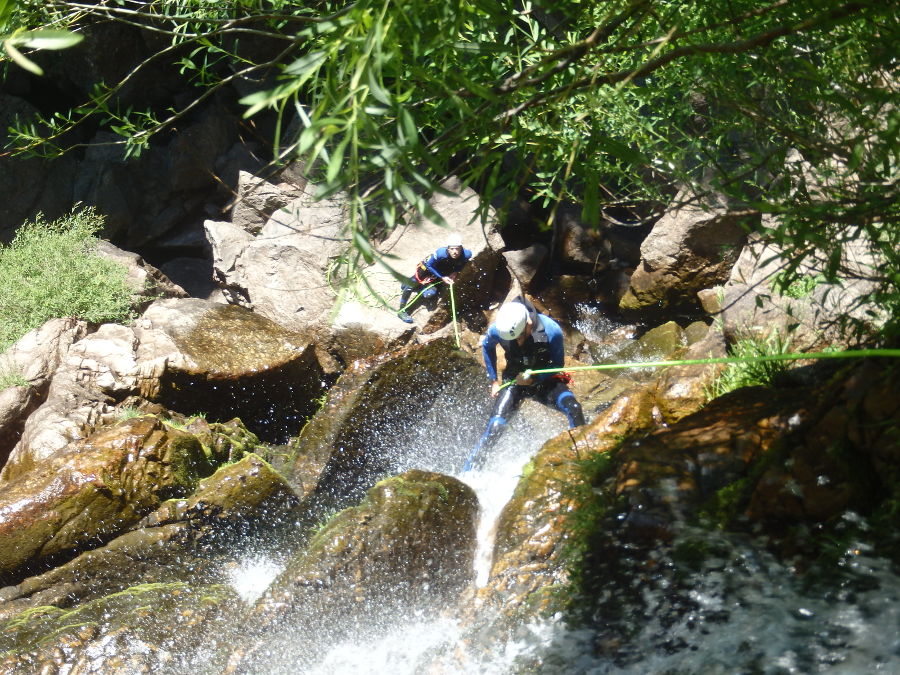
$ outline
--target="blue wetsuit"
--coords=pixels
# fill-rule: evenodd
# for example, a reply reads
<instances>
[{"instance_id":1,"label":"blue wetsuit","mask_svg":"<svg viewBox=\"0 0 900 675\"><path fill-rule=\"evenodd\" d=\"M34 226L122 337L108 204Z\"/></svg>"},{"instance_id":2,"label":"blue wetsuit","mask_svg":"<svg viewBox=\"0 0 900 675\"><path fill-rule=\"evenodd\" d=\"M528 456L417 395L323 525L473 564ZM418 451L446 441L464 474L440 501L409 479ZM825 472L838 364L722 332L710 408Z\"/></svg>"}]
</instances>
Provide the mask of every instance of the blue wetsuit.
<instances>
[{"instance_id":1,"label":"blue wetsuit","mask_svg":"<svg viewBox=\"0 0 900 675\"><path fill-rule=\"evenodd\" d=\"M502 347L506 357L506 366L503 372L503 380L510 381L523 371L564 367L564 337L560 325L550 317L537 313L529 303L523 302L528 309L532 323L532 332L521 345L515 340L503 340L492 323L482 341L483 356L488 378L492 382L497 381L497 345ZM585 424L583 412L580 405L567 385L568 379L555 372L532 375L533 385L509 385L502 389L495 399L492 415L484 433L466 461L464 472L482 464L486 454L484 450L492 445L507 427L509 418L525 396L533 397L545 404L555 407L566 414L570 428Z\"/></svg>"},{"instance_id":2,"label":"blue wetsuit","mask_svg":"<svg viewBox=\"0 0 900 675\"><path fill-rule=\"evenodd\" d=\"M417 292L423 288L444 277L451 276L461 271L473 255L471 250L463 248L461 255L455 259L451 257L446 247L441 247L427 258L418 264L414 275L410 277L408 283L401 285L400 309L404 311L412 293ZM437 286L431 286L422 292L422 297L426 299L435 298L438 291Z\"/></svg>"}]
</instances>

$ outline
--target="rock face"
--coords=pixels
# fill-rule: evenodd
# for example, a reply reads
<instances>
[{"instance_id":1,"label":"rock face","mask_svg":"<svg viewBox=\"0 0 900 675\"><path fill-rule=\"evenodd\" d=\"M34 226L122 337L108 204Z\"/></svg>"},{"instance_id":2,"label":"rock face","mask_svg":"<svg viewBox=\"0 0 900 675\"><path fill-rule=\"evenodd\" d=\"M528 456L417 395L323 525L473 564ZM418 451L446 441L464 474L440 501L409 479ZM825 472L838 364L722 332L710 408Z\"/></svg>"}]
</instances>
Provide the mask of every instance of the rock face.
<instances>
[{"instance_id":1,"label":"rock face","mask_svg":"<svg viewBox=\"0 0 900 675\"><path fill-rule=\"evenodd\" d=\"M792 337L794 351L814 349L829 344L846 344L846 336L841 329L851 320L878 325L885 317L869 317L860 298L874 290L874 283L868 280L873 262L867 241L847 242L842 265L845 276L839 283L825 283L822 276L824 261L811 261L799 269L804 284L783 290L777 283L778 275L790 266L779 248L755 239L744 248L720 294L720 314L726 336L732 341L749 335L762 336L774 333Z\"/></svg>"},{"instance_id":2,"label":"rock face","mask_svg":"<svg viewBox=\"0 0 900 675\"><path fill-rule=\"evenodd\" d=\"M347 370L330 391L326 404L304 428L296 442L291 475L298 492L304 496L316 493L319 499L338 504L356 500L381 476L403 470L409 464L415 464L430 447L438 447L444 456L448 447L459 447L459 465L464 461L465 454L481 430L473 428L460 433L453 421L454 410L448 407L461 400L475 406L489 407L483 379L483 371L473 357L456 349L445 339L402 351L383 363L360 364L360 368ZM444 469L449 472L458 467L448 464ZM397 449L407 447L406 455Z\"/></svg>"},{"instance_id":3,"label":"rock face","mask_svg":"<svg viewBox=\"0 0 900 675\"><path fill-rule=\"evenodd\" d=\"M212 473L217 458L210 456L195 436L166 426L155 418L137 418L103 430L47 458L37 467L5 485L0 493L0 533L5 543L0 554L0 579L7 580L22 576L35 563L76 553L93 543L108 540L116 533L136 523L167 499L189 495L202 477Z\"/></svg>"},{"instance_id":4,"label":"rock face","mask_svg":"<svg viewBox=\"0 0 900 675\"><path fill-rule=\"evenodd\" d=\"M54 319L22 337L1 357L4 371L18 373L28 382L27 386L10 387L0 392L0 466L5 465L10 453L19 441L28 416L40 405L41 400L45 398L53 375L72 343L82 338L87 332L86 323L72 319Z\"/></svg>"},{"instance_id":5,"label":"rock face","mask_svg":"<svg viewBox=\"0 0 900 675\"><path fill-rule=\"evenodd\" d=\"M84 438L94 427L115 417L113 406L131 397L157 402L177 411L206 413L211 419L226 420L239 415L246 418L253 431L266 440L281 441L297 431L314 407L326 381L314 348L300 336L242 308L196 299L159 300L150 306L134 327L106 324L67 347L46 389L43 402L28 416L21 428L21 435L0 475L0 481L13 479L72 441Z\"/></svg>"},{"instance_id":6,"label":"rock face","mask_svg":"<svg viewBox=\"0 0 900 675\"><path fill-rule=\"evenodd\" d=\"M696 303L689 300L695 298L697 291L725 282L746 238L748 221L744 215L720 210L711 212L688 204L666 214L657 223L641 245L641 263L632 275L629 288L620 301L620 309L626 313L644 309L662 309L697 308Z\"/></svg>"}]
</instances>

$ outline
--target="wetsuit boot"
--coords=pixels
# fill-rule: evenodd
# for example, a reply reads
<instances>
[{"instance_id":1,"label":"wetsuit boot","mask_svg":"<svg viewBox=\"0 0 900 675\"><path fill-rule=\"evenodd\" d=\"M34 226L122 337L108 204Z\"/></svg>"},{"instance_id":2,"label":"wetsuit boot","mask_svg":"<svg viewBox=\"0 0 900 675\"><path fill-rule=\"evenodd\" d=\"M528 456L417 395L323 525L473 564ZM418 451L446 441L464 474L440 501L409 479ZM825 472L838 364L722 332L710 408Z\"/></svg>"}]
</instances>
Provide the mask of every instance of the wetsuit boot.
<instances>
[{"instance_id":1,"label":"wetsuit boot","mask_svg":"<svg viewBox=\"0 0 900 675\"><path fill-rule=\"evenodd\" d=\"M411 294L412 288L403 284L399 305L400 308L397 315L401 320L407 323L413 323L413 319L406 310L406 306L409 300Z\"/></svg>"}]
</instances>

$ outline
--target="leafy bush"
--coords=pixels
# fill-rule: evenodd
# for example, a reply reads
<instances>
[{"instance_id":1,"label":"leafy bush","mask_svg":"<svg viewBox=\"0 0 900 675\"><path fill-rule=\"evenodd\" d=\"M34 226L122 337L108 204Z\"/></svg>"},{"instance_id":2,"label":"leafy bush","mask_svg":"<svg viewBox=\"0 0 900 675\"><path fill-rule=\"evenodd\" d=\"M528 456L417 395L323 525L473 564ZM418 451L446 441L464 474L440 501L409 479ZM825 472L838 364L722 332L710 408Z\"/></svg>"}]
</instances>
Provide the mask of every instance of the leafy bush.
<instances>
[{"instance_id":1,"label":"leafy bush","mask_svg":"<svg viewBox=\"0 0 900 675\"><path fill-rule=\"evenodd\" d=\"M782 295L790 298L799 299L807 297L811 294L818 284L824 281L824 278L820 275L801 274L794 277L783 272L774 275L770 283L771 288Z\"/></svg>"},{"instance_id":2,"label":"leafy bush","mask_svg":"<svg viewBox=\"0 0 900 675\"><path fill-rule=\"evenodd\" d=\"M100 217L91 209L83 209L49 224L39 215L35 221L23 224L9 247L0 247L0 350L4 350L26 333L52 318L73 316L94 323L124 321L131 319L131 289L126 281L127 271L120 263L103 258L93 252L97 242L95 236L102 224Z\"/></svg>"},{"instance_id":3,"label":"leafy bush","mask_svg":"<svg viewBox=\"0 0 900 675\"><path fill-rule=\"evenodd\" d=\"M712 384L709 394L710 398L714 398L739 388L758 385L770 386L782 374L788 370L788 361L755 361L754 357L789 353L790 340L776 331L765 337L750 335L738 339L731 349L731 356L738 358L745 358L749 360L736 363L729 363Z\"/></svg>"}]
</instances>

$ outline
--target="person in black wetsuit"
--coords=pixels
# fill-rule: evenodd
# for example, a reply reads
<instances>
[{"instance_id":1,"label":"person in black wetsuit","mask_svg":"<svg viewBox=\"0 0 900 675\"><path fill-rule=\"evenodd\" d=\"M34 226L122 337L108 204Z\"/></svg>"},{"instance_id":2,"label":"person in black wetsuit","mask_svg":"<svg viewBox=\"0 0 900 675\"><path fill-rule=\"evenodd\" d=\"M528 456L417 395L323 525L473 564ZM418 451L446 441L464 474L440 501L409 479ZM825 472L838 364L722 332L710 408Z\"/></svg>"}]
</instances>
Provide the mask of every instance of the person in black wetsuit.
<instances>
[{"instance_id":1,"label":"person in black wetsuit","mask_svg":"<svg viewBox=\"0 0 900 675\"><path fill-rule=\"evenodd\" d=\"M541 314L524 298L519 297L500 308L493 323L482 340L483 357L488 377L491 381L491 395L495 399L492 413L485 431L467 459L463 470L468 471L483 464L487 450L499 437L508 425L508 419L525 396L533 397L546 405L555 407L566 415L571 429L585 423L582 407L568 387L571 378L565 373L543 373L524 378L524 371L564 367L564 337L560 325L551 318ZM497 359L496 350L498 345L504 349L506 365L501 378L497 372Z\"/></svg>"},{"instance_id":2,"label":"person in black wetsuit","mask_svg":"<svg viewBox=\"0 0 900 675\"><path fill-rule=\"evenodd\" d=\"M400 319L407 323L413 323L413 319L407 311L413 291L417 293L424 288L421 296L428 301L436 297L438 292L436 282L440 281L450 286L454 283L457 275L472 257L472 252L463 247L461 236L452 233L448 238L446 246L439 248L427 258L418 264L414 275L409 278L408 282L401 286L400 306L397 314Z\"/></svg>"}]
</instances>

